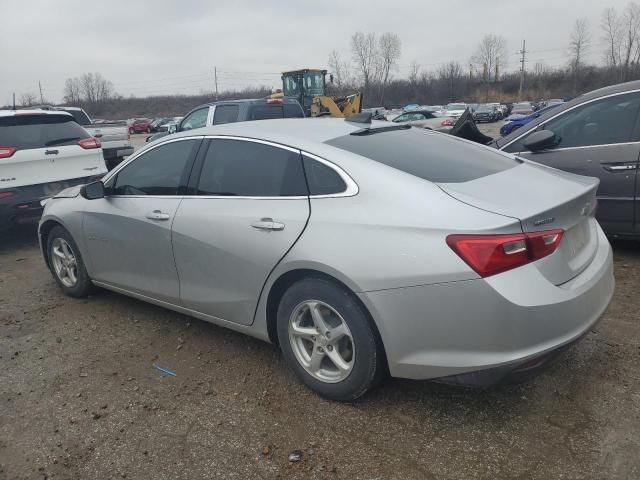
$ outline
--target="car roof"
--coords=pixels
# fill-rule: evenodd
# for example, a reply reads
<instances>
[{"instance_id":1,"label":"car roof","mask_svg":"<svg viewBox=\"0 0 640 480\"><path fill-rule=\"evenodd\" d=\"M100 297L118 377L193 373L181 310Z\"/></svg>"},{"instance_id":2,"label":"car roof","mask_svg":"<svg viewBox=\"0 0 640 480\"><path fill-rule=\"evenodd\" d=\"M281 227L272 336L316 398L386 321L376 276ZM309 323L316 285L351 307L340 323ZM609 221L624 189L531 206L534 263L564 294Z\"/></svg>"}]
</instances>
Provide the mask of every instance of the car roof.
<instances>
[{"instance_id":1,"label":"car roof","mask_svg":"<svg viewBox=\"0 0 640 480\"><path fill-rule=\"evenodd\" d=\"M267 104L269 100L283 101L282 103L290 104L299 103L296 99L292 97L282 97L275 99L266 98L246 99L237 99L216 101L200 105L194 108L199 108L205 106L211 106L222 105L232 103L253 103L260 104L262 103Z\"/></svg>"},{"instance_id":2,"label":"car roof","mask_svg":"<svg viewBox=\"0 0 640 480\"><path fill-rule=\"evenodd\" d=\"M73 118L71 114L67 112L60 110L48 110L35 109L31 110L0 110L0 117L16 116L37 115L65 115L69 116Z\"/></svg>"},{"instance_id":3,"label":"car roof","mask_svg":"<svg viewBox=\"0 0 640 480\"><path fill-rule=\"evenodd\" d=\"M302 148L308 145L323 143L331 139L349 134L364 128L378 128L390 126L388 122L382 121L374 121L370 124L349 122L341 118L322 117L318 118L290 118L237 122L204 127L181 132L160 138L157 142L176 138L209 135L235 136L259 139Z\"/></svg>"}]
</instances>

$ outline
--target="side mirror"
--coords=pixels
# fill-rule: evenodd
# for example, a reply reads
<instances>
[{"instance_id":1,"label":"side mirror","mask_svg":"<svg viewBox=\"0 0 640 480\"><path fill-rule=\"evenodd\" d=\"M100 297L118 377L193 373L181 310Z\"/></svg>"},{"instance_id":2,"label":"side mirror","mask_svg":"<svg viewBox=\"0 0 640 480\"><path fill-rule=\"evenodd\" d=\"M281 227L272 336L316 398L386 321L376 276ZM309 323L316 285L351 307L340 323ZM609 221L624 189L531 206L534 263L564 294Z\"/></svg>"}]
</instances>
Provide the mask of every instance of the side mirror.
<instances>
[{"instance_id":1,"label":"side mirror","mask_svg":"<svg viewBox=\"0 0 640 480\"><path fill-rule=\"evenodd\" d=\"M104 185L102 181L96 181L82 186L80 191L80 195L84 198L90 200L100 199L105 197L105 189Z\"/></svg>"},{"instance_id":2,"label":"side mirror","mask_svg":"<svg viewBox=\"0 0 640 480\"><path fill-rule=\"evenodd\" d=\"M177 132L177 124L172 124L167 127L168 134L172 134Z\"/></svg>"},{"instance_id":3,"label":"side mirror","mask_svg":"<svg viewBox=\"0 0 640 480\"><path fill-rule=\"evenodd\" d=\"M555 147L559 143L559 139L553 131L547 130L541 130L533 133L527 138L523 145L527 150L534 152Z\"/></svg>"}]
</instances>

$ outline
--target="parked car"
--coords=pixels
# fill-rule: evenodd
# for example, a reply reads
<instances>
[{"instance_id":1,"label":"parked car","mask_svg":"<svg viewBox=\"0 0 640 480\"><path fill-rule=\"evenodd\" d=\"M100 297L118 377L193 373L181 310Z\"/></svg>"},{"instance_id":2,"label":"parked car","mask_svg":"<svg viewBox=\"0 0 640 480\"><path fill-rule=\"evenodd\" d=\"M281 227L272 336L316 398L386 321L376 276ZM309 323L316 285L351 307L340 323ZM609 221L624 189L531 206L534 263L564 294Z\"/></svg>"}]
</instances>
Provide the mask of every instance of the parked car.
<instances>
[{"instance_id":1,"label":"parked car","mask_svg":"<svg viewBox=\"0 0 640 480\"><path fill-rule=\"evenodd\" d=\"M365 393L388 372L394 377L433 379L452 384L487 385L532 374L593 328L611 300L614 286L611 246L593 217L597 180L561 172L447 135L385 122L366 123L353 117L348 121L332 118L239 122L181 132L148 145L98 182L64 191L48 202L38 230L45 260L61 290L70 296L83 297L96 285L221 325L278 344L287 363L307 386L327 398L350 401Z\"/></svg>"},{"instance_id":2,"label":"parked car","mask_svg":"<svg viewBox=\"0 0 640 480\"><path fill-rule=\"evenodd\" d=\"M157 118L150 122L150 128L151 132L158 132L162 126L174 120L173 117L160 117L162 118Z\"/></svg>"},{"instance_id":3,"label":"parked car","mask_svg":"<svg viewBox=\"0 0 640 480\"><path fill-rule=\"evenodd\" d=\"M449 117L458 118L461 116L468 107L466 103L450 103L445 107L444 114Z\"/></svg>"},{"instance_id":4,"label":"parked car","mask_svg":"<svg viewBox=\"0 0 640 480\"><path fill-rule=\"evenodd\" d=\"M269 98L233 100L215 102L199 106L192 110L177 124L167 124L169 130L160 132L147 138L146 142L151 142L170 134L213 125L246 121L281 118L304 118L304 112L296 99L284 97L275 99Z\"/></svg>"},{"instance_id":5,"label":"parked car","mask_svg":"<svg viewBox=\"0 0 640 480\"><path fill-rule=\"evenodd\" d=\"M42 211L41 200L53 196L69 186L86 183L104 175L107 171L99 141L77 123L69 113L53 110L0 110L0 229L5 229L20 221L40 215Z\"/></svg>"},{"instance_id":6,"label":"parked car","mask_svg":"<svg viewBox=\"0 0 640 480\"><path fill-rule=\"evenodd\" d=\"M56 106L45 105L40 107L29 107L28 110L49 110L66 112L72 115L76 122L84 128L92 137L96 138L100 141L105 162L109 171L117 165L127 156L132 154L134 150L131 144L126 121L121 121L93 120L82 108L67 106Z\"/></svg>"},{"instance_id":7,"label":"parked car","mask_svg":"<svg viewBox=\"0 0 640 480\"><path fill-rule=\"evenodd\" d=\"M512 133L493 142L494 147L549 166L570 172L600 178L597 216L605 232L612 236L640 238L640 217L637 212L640 204L639 176L640 136L638 128L640 105L640 80L607 87L582 95L568 102L549 110Z\"/></svg>"},{"instance_id":8,"label":"parked car","mask_svg":"<svg viewBox=\"0 0 640 480\"><path fill-rule=\"evenodd\" d=\"M440 117L432 111L426 110L414 110L409 112L406 112L394 118L392 122L397 123L401 123L431 130L444 131L448 131L453 127L455 120L451 117Z\"/></svg>"},{"instance_id":9,"label":"parked car","mask_svg":"<svg viewBox=\"0 0 640 480\"><path fill-rule=\"evenodd\" d=\"M515 117L511 120L507 121L500 129L500 135L503 136L509 135L509 134L527 124L535 119L539 117L548 111L560 105L561 104L550 104L549 106L545 107L538 111L526 116L520 115Z\"/></svg>"},{"instance_id":10,"label":"parked car","mask_svg":"<svg viewBox=\"0 0 640 480\"><path fill-rule=\"evenodd\" d=\"M473 118L477 123L484 122L493 122L498 121L501 117L500 113L496 106L490 105L480 105L473 113Z\"/></svg>"},{"instance_id":11,"label":"parked car","mask_svg":"<svg viewBox=\"0 0 640 480\"><path fill-rule=\"evenodd\" d=\"M528 102L522 102L513 104L510 115L521 115L526 116L531 114L535 111L532 103Z\"/></svg>"},{"instance_id":12,"label":"parked car","mask_svg":"<svg viewBox=\"0 0 640 480\"><path fill-rule=\"evenodd\" d=\"M151 133L151 121L148 119L135 119L128 125L129 134Z\"/></svg>"}]
</instances>

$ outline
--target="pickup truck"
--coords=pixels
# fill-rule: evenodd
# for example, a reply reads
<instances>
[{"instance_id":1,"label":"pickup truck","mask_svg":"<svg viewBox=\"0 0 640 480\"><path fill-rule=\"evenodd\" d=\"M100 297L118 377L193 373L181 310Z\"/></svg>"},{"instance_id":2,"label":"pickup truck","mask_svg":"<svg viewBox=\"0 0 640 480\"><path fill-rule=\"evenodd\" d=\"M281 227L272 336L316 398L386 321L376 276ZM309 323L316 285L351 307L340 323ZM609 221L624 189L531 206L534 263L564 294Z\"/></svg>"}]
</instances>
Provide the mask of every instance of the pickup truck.
<instances>
[{"instance_id":1,"label":"pickup truck","mask_svg":"<svg viewBox=\"0 0 640 480\"><path fill-rule=\"evenodd\" d=\"M90 117L82 108L66 106L47 106L45 107L33 107L45 110L54 110L67 112L73 116L76 122L89 132L90 135L98 139L101 142L104 159L109 171L121 162L127 156L133 153L134 149L131 144L128 129L126 122L111 122L94 124Z\"/></svg>"},{"instance_id":2,"label":"pickup truck","mask_svg":"<svg viewBox=\"0 0 640 480\"><path fill-rule=\"evenodd\" d=\"M150 142L169 134L218 124L247 121L283 118L304 118L304 111L296 99L286 97L275 99L268 98L256 99L245 99L214 102L198 106L185 115L180 122L175 124L169 123L167 131L161 131L148 137L145 141Z\"/></svg>"}]
</instances>

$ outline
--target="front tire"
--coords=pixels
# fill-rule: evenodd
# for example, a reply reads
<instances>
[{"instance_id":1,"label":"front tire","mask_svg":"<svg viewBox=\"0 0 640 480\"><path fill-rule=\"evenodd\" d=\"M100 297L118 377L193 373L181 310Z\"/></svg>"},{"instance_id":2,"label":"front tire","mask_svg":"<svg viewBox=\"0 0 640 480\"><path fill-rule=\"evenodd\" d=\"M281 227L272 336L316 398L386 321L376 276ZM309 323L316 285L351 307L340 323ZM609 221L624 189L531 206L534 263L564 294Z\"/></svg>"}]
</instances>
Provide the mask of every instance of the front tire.
<instances>
[{"instance_id":1,"label":"front tire","mask_svg":"<svg viewBox=\"0 0 640 480\"><path fill-rule=\"evenodd\" d=\"M277 311L277 329L279 342L285 359L303 383L325 398L342 401L352 401L363 395L382 378L384 370L384 354L375 333L363 308L351 292L324 278L306 278L295 283L283 295Z\"/></svg>"},{"instance_id":2,"label":"front tire","mask_svg":"<svg viewBox=\"0 0 640 480\"><path fill-rule=\"evenodd\" d=\"M78 298L86 297L93 291L94 287L89 277L79 250L75 242L69 232L61 226L56 226L50 231L47 242L47 250L50 267L54 278L64 293L70 296Z\"/></svg>"}]
</instances>

